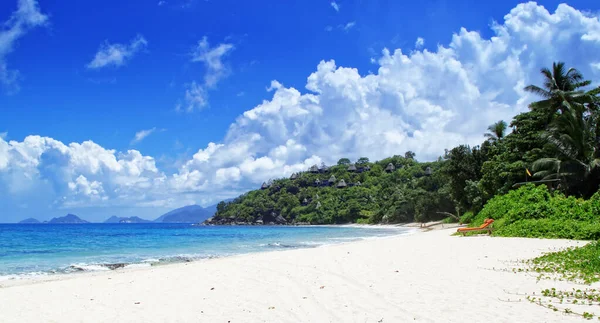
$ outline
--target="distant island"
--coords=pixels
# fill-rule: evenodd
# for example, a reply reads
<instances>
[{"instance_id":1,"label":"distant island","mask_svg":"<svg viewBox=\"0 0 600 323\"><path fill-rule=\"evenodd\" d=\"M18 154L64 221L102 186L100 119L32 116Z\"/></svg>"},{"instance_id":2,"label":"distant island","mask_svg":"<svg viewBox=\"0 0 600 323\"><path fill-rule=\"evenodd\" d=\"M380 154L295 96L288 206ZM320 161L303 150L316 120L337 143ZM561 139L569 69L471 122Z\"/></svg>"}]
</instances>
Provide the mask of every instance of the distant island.
<instances>
[{"instance_id":1,"label":"distant island","mask_svg":"<svg viewBox=\"0 0 600 323\"><path fill-rule=\"evenodd\" d=\"M56 217L47 222L50 224L86 224L90 222L81 219L77 216L73 214L67 214L66 216L60 217Z\"/></svg>"},{"instance_id":2,"label":"distant island","mask_svg":"<svg viewBox=\"0 0 600 323\"><path fill-rule=\"evenodd\" d=\"M38 224L42 223L38 220L34 218L28 218L24 220L23 220L17 223L22 224Z\"/></svg>"},{"instance_id":3,"label":"distant island","mask_svg":"<svg viewBox=\"0 0 600 323\"><path fill-rule=\"evenodd\" d=\"M105 223L110 223L114 224L119 223L150 223L153 221L143 219L136 216L128 217L121 217L113 216L102 222Z\"/></svg>"},{"instance_id":4,"label":"distant island","mask_svg":"<svg viewBox=\"0 0 600 323\"><path fill-rule=\"evenodd\" d=\"M217 204L206 207L204 207L197 205L190 205L175 209L162 215L153 221L144 219L137 216L126 217L112 216L102 222L107 224L146 223L201 223L215 215L217 208ZM49 221L44 221L42 222L34 218L28 218L19 222L19 224L38 224L42 223L55 224L85 224L90 222L84 220L73 214L67 214L66 216L53 218ZM221 203L230 202L232 200L227 200Z\"/></svg>"},{"instance_id":5,"label":"distant island","mask_svg":"<svg viewBox=\"0 0 600 323\"><path fill-rule=\"evenodd\" d=\"M203 222L214 215L216 211L216 205L209 206L205 208L198 205L190 205L176 209L164 214L155 220L153 222L164 223L199 223Z\"/></svg>"}]
</instances>

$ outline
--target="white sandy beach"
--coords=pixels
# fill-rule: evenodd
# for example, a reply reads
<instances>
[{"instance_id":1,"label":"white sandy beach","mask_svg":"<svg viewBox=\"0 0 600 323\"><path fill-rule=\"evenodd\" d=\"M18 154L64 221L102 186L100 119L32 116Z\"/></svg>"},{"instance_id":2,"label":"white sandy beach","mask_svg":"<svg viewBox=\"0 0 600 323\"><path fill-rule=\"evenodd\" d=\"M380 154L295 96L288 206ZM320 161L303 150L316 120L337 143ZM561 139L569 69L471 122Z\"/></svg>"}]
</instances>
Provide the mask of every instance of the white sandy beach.
<instances>
[{"instance_id":1,"label":"white sandy beach","mask_svg":"<svg viewBox=\"0 0 600 323\"><path fill-rule=\"evenodd\" d=\"M456 229L449 229L317 248L255 254L144 269L73 275L46 282L13 282L0 288L0 322L416 322L582 322L581 318L558 313L531 303L514 293L536 293L545 288L569 288L582 286L558 281L538 281L530 274L490 269L512 268L517 260L528 259L558 248L584 244L578 241L450 236Z\"/></svg>"}]
</instances>

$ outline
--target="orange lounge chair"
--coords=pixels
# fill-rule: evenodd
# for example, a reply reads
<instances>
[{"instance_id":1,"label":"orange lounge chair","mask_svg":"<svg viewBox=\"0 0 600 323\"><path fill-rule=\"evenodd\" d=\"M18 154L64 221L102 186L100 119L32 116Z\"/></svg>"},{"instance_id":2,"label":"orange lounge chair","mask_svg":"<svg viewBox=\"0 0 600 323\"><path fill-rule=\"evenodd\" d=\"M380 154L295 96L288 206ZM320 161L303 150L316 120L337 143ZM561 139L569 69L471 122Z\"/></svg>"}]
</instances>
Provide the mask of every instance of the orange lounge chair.
<instances>
[{"instance_id":1,"label":"orange lounge chair","mask_svg":"<svg viewBox=\"0 0 600 323\"><path fill-rule=\"evenodd\" d=\"M491 225L494 221L493 219L486 219L482 225L478 227L470 228L458 228L457 231L463 234L463 237L467 232L480 231L488 231L488 235L489 233L490 235L492 230Z\"/></svg>"}]
</instances>

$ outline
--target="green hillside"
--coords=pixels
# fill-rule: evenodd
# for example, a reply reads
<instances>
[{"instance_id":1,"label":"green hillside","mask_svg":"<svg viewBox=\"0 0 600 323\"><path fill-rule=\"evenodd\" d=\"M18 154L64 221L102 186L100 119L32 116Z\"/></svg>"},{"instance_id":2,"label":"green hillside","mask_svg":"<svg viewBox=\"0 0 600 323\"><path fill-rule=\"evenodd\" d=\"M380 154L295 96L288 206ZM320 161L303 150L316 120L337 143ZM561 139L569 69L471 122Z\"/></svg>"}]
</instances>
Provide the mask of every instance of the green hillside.
<instances>
[{"instance_id":1,"label":"green hillside","mask_svg":"<svg viewBox=\"0 0 600 323\"><path fill-rule=\"evenodd\" d=\"M361 158L352 165L348 159L341 159L336 166L314 166L304 172L294 174L289 178L277 179L265 184L259 189L247 193L228 203L220 203L212 223L229 223L233 222L254 223L304 223L319 224L399 222L436 219L446 217L438 212L454 212L454 205L450 198L447 185L448 181L440 170L443 161L420 163L412 158L414 154L407 152L406 157L396 156L372 163L366 158Z\"/></svg>"},{"instance_id":2,"label":"green hillside","mask_svg":"<svg viewBox=\"0 0 600 323\"><path fill-rule=\"evenodd\" d=\"M219 224L240 223L276 223L280 224L299 223L323 224L342 223L389 223L436 220L447 217L469 222L483 209L487 202L527 183L547 186L548 194L562 194L567 197L589 199L597 192L600 184L600 87L589 87L594 82L588 81L574 68L567 68L564 63L559 62L541 70L543 86L528 85L524 90L540 96L541 101L531 102L528 111L516 115L510 123L501 120L489 126L485 141L478 146L461 145L448 150L436 162L420 163L411 152L372 163L363 157L353 163L347 158L340 159L337 165L332 167L318 166L284 179L277 179L228 203L220 202L215 215L209 223ZM477 218L483 222L482 215Z\"/></svg>"}]
</instances>

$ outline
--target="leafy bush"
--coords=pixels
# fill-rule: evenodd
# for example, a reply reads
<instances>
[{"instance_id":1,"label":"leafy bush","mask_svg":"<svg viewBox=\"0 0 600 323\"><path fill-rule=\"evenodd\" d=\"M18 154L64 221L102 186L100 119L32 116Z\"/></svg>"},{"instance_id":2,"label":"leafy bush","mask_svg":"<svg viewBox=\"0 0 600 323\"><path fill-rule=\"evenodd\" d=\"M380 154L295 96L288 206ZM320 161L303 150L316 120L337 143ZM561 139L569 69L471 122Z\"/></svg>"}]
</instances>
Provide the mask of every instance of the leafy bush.
<instances>
[{"instance_id":1,"label":"leafy bush","mask_svg":"<svg viewBox=\"0 0 600 323\"><path fill-rule=\"evenodd\" d=\"M443 219L442 222L442 223L447 224L458 223L459 221L454 217L450 216L448 217Z\"/></svg>"},{"instance_id":2,"label":"leafy bush","mask_svg":"<svg viewBox=\"0 0 600 323\"><path fill-rule=\"evenodd\" d=\"M569 220L541 219L536 220L528 219L515 222L511 224L503 226L494 231L495 235L507 237L519 237L542 238L565 239L590 240L596 240L600 239L600 223L585 222L581 221Z\"/></svg>"},{"instance_id":3,"label":"leafy bush","mask_svg":"<svg viewBox=\"0 0 600 323\"><path fill-rule=\"evenodd\" d=\"M533 218L543 218L547 212L547 202L550 200L551 196L546 187L541 185L537 187L532 184L513 190L506 194L496 196L489 201L474 219L473 224L477 226L483 223L485 219L489 218L497 220L503 218L507 218L508 222L510 223L520 219Z\"/></svg>"},{"instance_id":4,"label":"leafy bush","mask_svg":"<svg viewBox=\"0 0 600 323\"><path fill-rule=\"evenodd\" d=\"M358 219L357 219L356 223L359 224L369 224L371 223L369 219L360 218Z\"/></svg>"},{"instance_id":5,"label":"leafy bush","mask_svg":"<svg viewBox=\"0 0 600 323\"><path fill-rule=\"evenodd\" d=\"M550 193L545 185L537 186L530 184L505 194L497 196L490 200L472 222L472 226L479 226L487 217L497 220L493 225L495 229L494 235L508 236L591 240L600 239L600 223L598 215L600 210L600 194L596 194L589 200L577 199L573 197L565 197L562 193Z\"/></svg>"},{"instance_id":6,"label":"leafy bush","mask_svg":"<svg viewBox=\"0 0 600 323\"><path fill-rule=\"evenodd\" d=\"M469 212L464 213L460 218L460 222L463 223L471 223L473 220L475 216L475 214L474 213L469 211Z\"/></svg>"}]
</instances>

